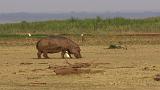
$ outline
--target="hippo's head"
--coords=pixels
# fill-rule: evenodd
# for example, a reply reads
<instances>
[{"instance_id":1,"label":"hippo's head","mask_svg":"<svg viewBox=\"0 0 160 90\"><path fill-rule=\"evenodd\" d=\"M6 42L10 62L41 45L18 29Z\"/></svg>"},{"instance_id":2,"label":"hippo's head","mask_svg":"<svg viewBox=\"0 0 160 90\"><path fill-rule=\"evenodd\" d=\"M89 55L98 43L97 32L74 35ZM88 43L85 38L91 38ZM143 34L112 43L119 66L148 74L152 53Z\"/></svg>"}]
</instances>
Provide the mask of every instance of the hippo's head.
<instances>
[{"instance_id":1,"label":"hippo's head","mask_svg":"<svg viewBox=\"0 0 160 90\"><path fill-rule=\"evenodd\" d=\"M80 51L81 51L79 47L72 47L70 50L71 53L74 54L75 57L78 58L82 58L81 53L80 55Z\"/></svg>"}]
</instances>

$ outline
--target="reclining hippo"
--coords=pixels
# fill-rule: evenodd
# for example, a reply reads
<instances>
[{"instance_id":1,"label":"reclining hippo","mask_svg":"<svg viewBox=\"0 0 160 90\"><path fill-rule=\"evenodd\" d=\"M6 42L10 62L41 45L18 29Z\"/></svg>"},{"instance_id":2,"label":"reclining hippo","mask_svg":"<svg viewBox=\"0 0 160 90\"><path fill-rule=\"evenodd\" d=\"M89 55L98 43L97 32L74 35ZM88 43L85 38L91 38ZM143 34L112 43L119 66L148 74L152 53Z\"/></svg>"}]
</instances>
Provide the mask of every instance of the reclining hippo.
<instances>
[{"instance_id":1,"label":"reclining hippo","mask_svg":"<svg viewBox=\"0 0 160 90\"><path fill-rule=\"evenodd\" d=\"M42 53L44 58L49 58L47 54L48 53L56 53L61 52L62 59L63 57L64 59L64 54L65 54L67 50L70 57L70 59L71 57L72 59L71 54L75 54L73 55L77 58L81 58L82 57L80 53L80 49L79 45L74 42L71 40L65 37L59 36L50 36L39 40L36 45L36 47L38 51L37 55L40 60L41 56Z\"/></svg>"}]
</instances>

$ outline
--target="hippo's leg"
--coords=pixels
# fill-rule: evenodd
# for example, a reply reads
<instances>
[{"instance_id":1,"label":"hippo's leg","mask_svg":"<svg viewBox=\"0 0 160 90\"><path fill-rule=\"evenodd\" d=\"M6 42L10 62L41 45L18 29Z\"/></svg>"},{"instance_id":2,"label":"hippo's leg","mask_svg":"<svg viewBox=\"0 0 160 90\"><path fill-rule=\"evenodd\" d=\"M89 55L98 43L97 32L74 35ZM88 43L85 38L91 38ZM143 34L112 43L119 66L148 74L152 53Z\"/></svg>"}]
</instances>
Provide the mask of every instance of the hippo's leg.
<instances>
[{"instance_id":1,"label":"hippo's leg","mask_svg":"<svg viewBox=\"0 0 160 90\"><path fill-rule=\"evenodd\" d=\"M43 51L43 57L47 59L49 59L49 58L46 51Z\"/></svg>"},{"instance_id":2,"label":"hippo's leg","mask_svg":"<svg viewBox=\"0 0 160 90\"><path fill-rule=\"evenodd\" d=\"M61 56L64 60L64 56L65 52L62 51L61 54Z\"/></svg>"},{"instance_id":3,"label":"hippo's leg","mask_svg":"<svg viewBox=\"0 0 160 90\"><path fill-rule=\"evenodd\" d=\"M40 51L38 51L37 55L39 60L40 58L41 60L41 56L42 52Z\"/></svg>"}]
</instances>

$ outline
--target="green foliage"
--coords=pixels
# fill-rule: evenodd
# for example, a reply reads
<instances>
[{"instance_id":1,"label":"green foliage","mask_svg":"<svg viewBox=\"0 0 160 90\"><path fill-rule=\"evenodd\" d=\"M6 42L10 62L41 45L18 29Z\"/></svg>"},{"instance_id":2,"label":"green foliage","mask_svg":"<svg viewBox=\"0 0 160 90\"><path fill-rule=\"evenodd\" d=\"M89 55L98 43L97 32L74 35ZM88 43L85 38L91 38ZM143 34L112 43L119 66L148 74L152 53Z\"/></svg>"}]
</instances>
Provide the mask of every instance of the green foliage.
<instances>
[{"instance_id":1,"label":"green foliage","mask_svg":"<svg viewBox=\"0 0 160 90\"><path fill-rule=\"evenodd\" d=\"M31 36L28 36L28 34L0 34L0 38L11 38L9 39L14 38L18 38L16 39L21 38L38 38L47 37L49 35L41 34L35 34Z\"/></svg>"},{"instance_id":2,"label":"green foliage","mask_svg":"<svg viewBox=\"0 0 160 90\"><path fill-rule=\"evenodd\" d=\"M0 25L0 34L23 34L27 33L38 34L60 34L82 34L80 33L99 34L114 33L120 33L141 32L160 32L160 17L156 17L143 19L126 19L121 17L113 18L109 18L103 19L99 17L98 17L94 19L80 19L72 17L70 19L64 20L53 20L41 22L29 22L23 21L19 23L1 24Z\"/></svg>"}]
</instances>

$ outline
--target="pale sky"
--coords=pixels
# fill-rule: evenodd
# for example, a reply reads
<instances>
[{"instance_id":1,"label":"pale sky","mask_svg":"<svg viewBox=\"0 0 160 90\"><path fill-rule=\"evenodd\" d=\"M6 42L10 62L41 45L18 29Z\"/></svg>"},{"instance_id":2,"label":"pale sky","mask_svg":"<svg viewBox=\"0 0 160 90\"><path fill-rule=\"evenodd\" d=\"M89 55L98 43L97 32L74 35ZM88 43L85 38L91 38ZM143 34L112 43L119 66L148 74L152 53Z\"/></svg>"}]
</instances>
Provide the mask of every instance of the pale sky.
<instances>
[{"instance_id":1,"label":"pale sky","mask_svg":"<svg viewBox=\"0 0 160 90\"><path fill-rule=\"evenodd\" d=\"M45 12L49 13L62 12L72 12L70 11L79 12L83 12L81 11L88 12L143 12L147 11L160 12L160 0L0 0L0 13L17 12L30 12L41 13Z\"/></svg>"}]
</instances>

